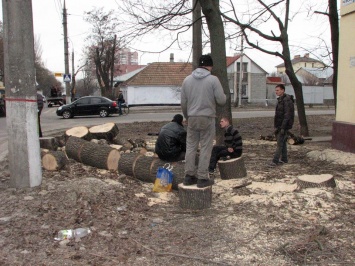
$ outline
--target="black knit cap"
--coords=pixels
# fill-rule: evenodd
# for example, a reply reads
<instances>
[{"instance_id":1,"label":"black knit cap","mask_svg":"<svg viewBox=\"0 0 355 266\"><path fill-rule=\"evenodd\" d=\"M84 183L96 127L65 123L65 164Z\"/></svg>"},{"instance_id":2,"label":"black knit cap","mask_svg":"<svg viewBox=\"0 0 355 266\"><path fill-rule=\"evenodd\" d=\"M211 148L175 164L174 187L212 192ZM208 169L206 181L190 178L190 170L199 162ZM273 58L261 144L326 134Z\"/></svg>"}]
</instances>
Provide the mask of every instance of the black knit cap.
<instances>
[{"instance_id":1,"label":"black knit cap","mask_svg":"<svg viewBox=\"0 0 355 266\"><path fill-rule=\"evenodd\" d=\"M213 62L212 57L208 54L204 55L202 55L199 60L199 66L213 66Z\"/></svg>"},{"instance_id":2,"label":"black knit cap","mask_svg":"<svg viewBox=\"0 0 355 266\"><path fill-rule=\"evenodd\" d=\"M173 118L172 122L175 122L181 125L182 125L183 120L183 116L180 114L176 114Z\"/></svg>"}]
</instances>

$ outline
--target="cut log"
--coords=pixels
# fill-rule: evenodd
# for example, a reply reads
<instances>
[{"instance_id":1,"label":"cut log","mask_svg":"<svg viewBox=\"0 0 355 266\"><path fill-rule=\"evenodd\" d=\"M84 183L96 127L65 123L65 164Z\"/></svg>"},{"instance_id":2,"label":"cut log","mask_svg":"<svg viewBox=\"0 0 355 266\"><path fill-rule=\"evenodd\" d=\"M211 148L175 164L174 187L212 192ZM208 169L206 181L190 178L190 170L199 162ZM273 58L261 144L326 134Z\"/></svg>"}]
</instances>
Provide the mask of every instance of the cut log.
<instances>
[{"instance_id":1,"label":"cut log","mask_svg":"<svg viewBox=\"0 0 355 266\"><path fill-rule=\"evenodd\" d=\"M212 199L212 186L210 186L203 188L199 188L198 189L196 185L188 186L184 186L182 183L178 185L179 195L180 207L184 209L199 210L206 209L211 207Z\"/></svg>"},{"instance_id":2,"label":"cut log","mask_svg":"<svg viewBox=\"0 0 355 266\"><path fill-rule=\"evenodd\" d=\"M69 158L71 158L88 165L103 169L112 170L117 170L118 166L118 163L120 159L120 152L108 146L104 145L100 145L75 137L70 137L67 142L66 148L66 152Z\"/></svg>"},{"instance_id":3,"label":"cut log","mask_svg":"<svg viewBox=\"0 0 355 266\"><path fill-rule=\"evenodd\" d=\"M139 154L140 153L123 153L121 156L121 157L118 164L118 171L121 173L123 173L128 176L134 177L134 170L137 158L143 155Z\"/></svg>"},{"instance_id":4,"label":"cut log","mask_svg":"<svg viewBox=\"0 0 355 266\"><path fill-rule=\"evenodd\" d=\"M112 142L114 138L118 135L119 131L118 126L114 123L107 123L100 125L91 127L89 130L90 134L96 139L105 139L110 142Z\"/></svg>"},{"instance_id":5,"label":"cut log","mask_svg":"<svg viewBox=\"0 0 355 266\"><path fill-rule=\"evenodd\" d=\"M133 176L138 179L144 182L154 183L155 181L155 173L153 173L151 168L152 166L152 164L155 159L156 158L144 156L141 156L137 158L133 171L134 171Z\"/></svg>"},{"instance_id":6,"label":"cut log","mask_svg":"<svg viewBox=\"0 0 355 266\"><path fill-rule=\"evenodd\" d=\"M91 140L92 138L88 128L84 126L78 126L80 127L75 127L70 129L66 131L65 132L65 137L66 141L68 140L70 136L72 136L83 139L87 140Z\"/></svg>"},{"instance_id":7,"label":"cut log","mask_svg":"<svg viewBox=\"0 0 355 266\"><path fill-rule=\"evenodd\" d=\"M330 187L335 188L336 184L335 180L332 175L328 174L322 174L318 175L303 175L298 177L297 180L297 184L299 189L306 188L325 187Z\"/></svg>"},{"instance_id":8,"label":"cut log","mask_svg":"<svg viewBox=\"0 0 355 266\"><path fill-rule=\"evenodd\" d=\"M230 159L228 160L219 160L218 162L218 166L220 173L221 179L225 179L223 180L230 179L242 178L248 175L245 167L243 156L242 157Z\"/></svg>"},{"instance_id":9,"label":"cut log","mask_svg":"<svg viewBox=\"0 0 355 266\"><path fill-rule=\"evenodd\" d=\"M277 140L275 135L268 135L266 136L260 135L260 140L275 141Z\"/></svg>"},{"instance_id":10,"label":"cut log","mask_svg":"<svg viewBox=\"0 0 355 266\"><path fill-rule=\"evenodd\" d=\"M43 168L50 171L54 171L58 170L63 169L68 162L68 159L65 153L60 151L53 151L45 154L42 158L42 164Z\"/></svg>"},{"instance_id":11,"label":"cut log","mask_svg":"<svg viewBox=\"0 0 355 266\"><path fill-rule=\"evenodd\" d=\"M58 147L58 145L57 140L53 137L41 137L39 138L40 146L42 149L46 149L56 151Z\"/></svg>"},{"instance_id":12,"label":"cut log","mask_svg":"<svg viewBox=\"0 0 355 266\"><path fill-rule=\"evenodd\" d=\"M56 136L53 138L55 138L58 145L58 147L64 147L66 144L66 139L65 134L64 134L60 136Z\"/></svg>"},{"instance_id":13,"label":"cut log","mask_svg":"<svg viewBox=\"0 0 355 266\"><path fill-rule=\"evenodd\" d=\"M289 137L287 141L289 143L287 144L294 145L299 145L304 143L306 139L307 140L312 140L312 138L304 138L300 136L297 136L290 132L288 132Z\"/></svg>"}]
</instances>

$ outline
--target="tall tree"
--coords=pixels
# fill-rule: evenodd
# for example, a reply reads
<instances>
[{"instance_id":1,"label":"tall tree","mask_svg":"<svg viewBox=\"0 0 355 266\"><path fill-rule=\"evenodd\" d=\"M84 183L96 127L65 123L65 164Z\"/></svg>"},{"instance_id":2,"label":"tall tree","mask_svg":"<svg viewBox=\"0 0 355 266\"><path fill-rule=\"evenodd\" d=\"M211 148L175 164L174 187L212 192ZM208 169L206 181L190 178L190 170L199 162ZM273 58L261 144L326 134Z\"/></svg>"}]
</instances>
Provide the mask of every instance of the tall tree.
<instances>
[{"instance_id":1,"label":"tall tree","mask_svg":"<svg viewBox=\"0 0 355 266\"><path fill-rule=\"evenodd\" d=\"M1 20L0 22L0 81L3 81L4 79L3 74L4 76L4 54L3 37L3 24Z\"/></svg>"},{"instance_id":2,"label":"tall tree","mask_svg":"<svg viewBox=\"0 0 355 266\"><path fill-rule=\"evenodd\" d=\"M85 20L92 25L92 33L88 36L89 46L87 47L89 51L89 56L95 64L95 74L103 96L111 96L112 92L110 73L114 69L112 65L115 64L115 53L119 48L120 44L120 40L116 41L119 45L115 45L115 35L118 31L118 21L114 14L113 10L106 12L102 8L98 8L86 13Z\"/></svg>"},{"instance_id":3,"label":"tall tree","mask_svg":"<svg viewBox=\"0 0 355 266\"><path fill-rule=\"evenodd\" d=\"M239 18L243 15L237 12L231 0L230 5L232 8L231 12L221 14L228 21L234 23L239 26L247 43L252 47L268 54L280 57L284 62L286 71L285 71L293 87L295 93L300 127L300 134L304 136L309 136L307 120L305 112L304 101L301 82L298 81L293 68L289 42L288 30L289 22L291 21L290 16L290 0L280 0L274 1L270 4L266 4L265 1L257 0L260 6L255 10L257 10L254 14L250 14L250 19L247 21L243 21ZM263 39L277 43L281 46L282 52L271 50L269 50L257 42L252 40L251 36L255 34ZM273 18L273 22L278 26L279 34L275 33L274 29L268 34L259 29L261 23L266 21ZM283 4L284 14L283 18L281 19L280 15L273 10L280 5Z\"/></svg>"}]
</instances>

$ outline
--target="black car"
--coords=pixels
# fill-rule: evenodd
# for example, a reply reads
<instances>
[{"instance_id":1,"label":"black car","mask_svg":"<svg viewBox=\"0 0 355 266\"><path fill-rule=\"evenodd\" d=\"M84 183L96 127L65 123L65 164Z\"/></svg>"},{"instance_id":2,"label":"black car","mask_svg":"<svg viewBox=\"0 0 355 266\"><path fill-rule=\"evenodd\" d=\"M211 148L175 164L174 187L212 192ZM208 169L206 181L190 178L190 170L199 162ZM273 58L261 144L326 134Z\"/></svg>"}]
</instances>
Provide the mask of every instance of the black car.
<instances>
[{"instance_id":1,"label":"black car","mask_svg":"<svg viewBox=\"0 0 355 266\"><path fill-rule=\"evenodd\" d=\"M109 99L105 97L93 96L87 96L79 99L69 104L65 105L59 107L56 112L58 116L62 116L66 119L71 118L75 116L96 115L100 115L100 117L106 117L111 114L118 113L118 107L116 102Z\"/></svg>"}]
</instances>

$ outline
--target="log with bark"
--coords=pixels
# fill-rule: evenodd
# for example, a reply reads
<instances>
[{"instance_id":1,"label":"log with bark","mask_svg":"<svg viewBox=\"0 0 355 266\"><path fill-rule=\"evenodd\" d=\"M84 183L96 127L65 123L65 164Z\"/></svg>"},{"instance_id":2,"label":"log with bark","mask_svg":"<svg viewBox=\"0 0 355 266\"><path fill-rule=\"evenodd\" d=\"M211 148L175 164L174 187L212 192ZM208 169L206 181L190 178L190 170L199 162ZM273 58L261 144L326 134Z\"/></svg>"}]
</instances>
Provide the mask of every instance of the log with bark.
<instances>
[{"instance_id":1,"label":"log with bark","mask_svg":"<svg viewBox=\"0 0 355 266\"><path fill-rule=\"evenodd\" d=\"M56 138L52 137L40 137L39 140L40 144L40 148L45 149L56 151L58 147L59 146L57 141Z\"/></svg>"},{"instance_id":2,"label":"log with bark","mask_svg":"<svg viewBox=\"0 0 355 266\"><path fill-rule=\"evenodd\" d=\"M68 159L65 153L61 151L50 151L46 153L45 153L42 158L42 165L45 170L54 171L62 169L67 165L68 161Z\"/></svg>"},{"instance_id":3,"label":"log with bark","mask_svg":"<svg viewBox=\"0 0 355 266\"><path fill-rule=\"evenodd\" d=\"M294 145L299 145L304 143L306 139L307 140L312 140L312 138L304 138L301 136L297 136L290 132L288 132L289 137L287 141L289 143L287 144Z\"/></svg>"},{"instance_id":4,"label":"log with bark","mask_svg":"<svg viewBox=\"0 0 355 266\"><path fill-rule=\"evenodd\" d=\"M88 165L103 169L113 170L117 170L119 161L121 156L119 151L110 147L106 145L100 145L75 137L70 137L67 142L66 147L66 152L68 157Z\"/></svg>"},{"instance_id":5,"label":"log with bark","mask_svg":"<svg viewBox=\"0 0 355 266\"><path fill-rule=\"evenodd\" d=\"M179 193L179 197L180 207L184 209L200 210L204 209L209 208L211 207L212 199L212 186L210 186L203 188L199 188L195 185L190 186L186 186L181 183L178 187Z\"/></svg>"},{"instance_id":6,"label":"log with bark","mask_svg":"<svg viewBox=\"0 0 355 266\"><path fill-rule=\"evenodd\" d=\"M92 138L92 137L90 133L88 128L84 126L78 126L80 127L76 127L66 130L65 132L65 136L66 142L71 136L79 138L86 140L91 140Z\"/></svg>"},{"instance_id":7,"label":"log with bark","mask_svg":"<svg viewBox=\"0 0 355 266\"><path fill-rule=\"evenodd\" d=\"M100 125L91 127L89 129L90 134L96 139L104 139L110 142L112 142L118 134L119 132L118 126L114 123L108 123Z\"/></svg>"},{"instance_id":8,"label":"log with bark","mask_svg":"<svg viewBox=\"0 0 355 266\"><path fill-rule=\"evenodd\" d=\"M246 176L247 176L247 172L245 166L244 160L242 155L242 157L229 159L230 160L219 160L218 162L218 166L220 173L221 179L225 179L223 180L230 179L242 178Z\"/></svg>"},{"instance_id":9,"label":"log with bark","mask_svg":"<svg viewBox=\"0 0 355 266\"><path fill-rule=\"evenodd\" d=\"M298 177L297 180L298 189L308 188L323 187L330 187L335 188L336 184L335 180L333 176L329 174L321 174L319 175L303 175Z\"/></svg>"},{"instance_id":10,"label":"log with bark","mask_svg":"<svg viewBox=\"0 0 355 266\"><path fill-rule=\"evenodd\" d=\"M123 173L128 176L134 177L134 169L136 161L139 158L137 157L144 156L138 153L133 153L129 152L131 153L124 153L122 154L118 164L118 171L121 173Z\"/></svg>"}]
</instances>

